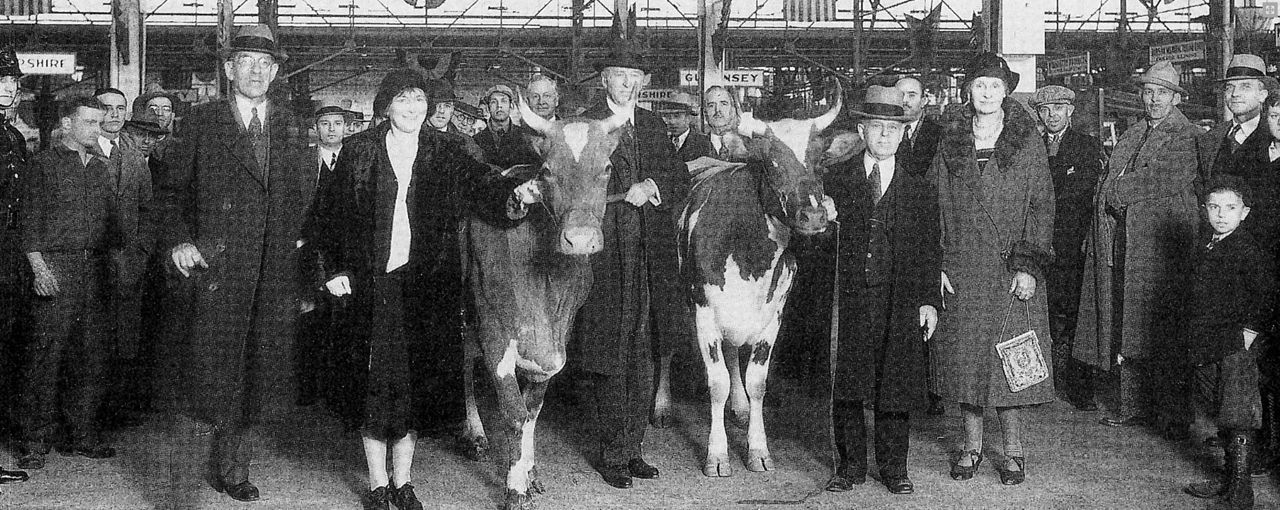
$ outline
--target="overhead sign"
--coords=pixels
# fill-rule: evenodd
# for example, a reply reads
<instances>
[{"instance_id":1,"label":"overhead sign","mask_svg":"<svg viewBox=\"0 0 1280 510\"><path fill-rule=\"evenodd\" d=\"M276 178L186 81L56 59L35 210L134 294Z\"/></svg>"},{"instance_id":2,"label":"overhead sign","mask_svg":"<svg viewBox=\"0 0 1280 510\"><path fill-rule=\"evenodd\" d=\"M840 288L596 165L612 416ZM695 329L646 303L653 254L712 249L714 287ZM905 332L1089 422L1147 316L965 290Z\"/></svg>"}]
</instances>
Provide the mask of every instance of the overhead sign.
<instances>
[{"instance_id":1,"label":"overhead sign","mask_svg":"<svg viewBox=\"0 0 1280 510\"><path fill-rule=\"evenodd\" d=\"M760 70L741 69L722 70L722 79L721 84L728 86L751 87L764 87L764 71ZM680 69L680 86L698 86L700 81L699 78L700 71L696 69Z\"/></svg>"},{"instance_id":2,"label":"overhead sign","mask_svg":"<svg viewBox=\"0 0 1280 510\"><path fill-rule=\"evenodd\" d=\"M645 89L640 91L638 101L645 102L667 101L678 92L674 89Z\"/></svg>"},{"instance_id":3,"label":"overhead sign","mask_svg":"<svg viewBox=\"0 0 1280 510\"><path fill-rule=\"evenodd\" d=\"M70 75L76 73L76 53L29 53L17 52L16 54L19 64L19 68L24 74L39 75Z\"/></svg>"},{"instance_id":4,"label":"overhead sign","mask_svg":"<svg viewBox=\"0 0 1280 510\"><path fill-rule=\"evenodd\" d=\"M1203 60L1206 56L1206 43L1202 40L1155 46L1149 47L1149 64L1154 64L1160 62L1169 62L1174 63L1188 61Z\"/></svg>"},{"instance_id":5,"label":"overhead sign","mask_svg":"<svg viewBox=\"0 0 1280 510\"><path fill-rule=\"evenodd\" d=\"M1045 62L1046 76L1067 76L1077 74L1086 74L1090 72L1091 68L1091 57L1089 51L1082 54L1049 60Z\"/></svg>"}]
</instances>

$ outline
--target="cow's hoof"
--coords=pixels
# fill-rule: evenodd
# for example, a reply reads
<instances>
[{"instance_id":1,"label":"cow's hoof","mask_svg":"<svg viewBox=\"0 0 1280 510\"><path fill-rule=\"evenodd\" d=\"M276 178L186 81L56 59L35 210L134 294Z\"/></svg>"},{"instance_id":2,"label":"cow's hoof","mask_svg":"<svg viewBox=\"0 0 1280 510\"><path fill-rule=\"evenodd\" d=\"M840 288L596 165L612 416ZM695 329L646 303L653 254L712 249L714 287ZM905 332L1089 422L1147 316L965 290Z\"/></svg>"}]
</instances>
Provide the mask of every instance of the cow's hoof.
<instances>
[{"instance_id":1,"label":"cow's hoof","mask_svg":"<svg viewBox=\"0 0 1280 510\"><path fill-rule=\"evenodd\" d=\"M459 437L458 442L458 446L463 456L472 461L480 461L486 459L489 444L486 436L476 436L474 437Z\"/></svg>"},{"instance_id":2,"label":"cow's hoof","mask_svg":"<svg viewBox=\"0 0 1280 510\"><path fill-rule=\"evenodd\" d=\"M656 411L650 419L650 423L654 428L664 429L674 427L678 423L674 416L670 412L668 409L663 411Z\"/></svg>"},{"instance_id":3,"label":"cow's hoof","mask_svg":"<svg viewBox=\"0 0 1280 510\"><path fill-rule=\"evenodd\" d=\"M773 470L773 461L770 455L766 453L762 454L757 452L750 452L745 466L749 471L756 472L760 472Z\"/></svg>"},{"instance_id":4,"label":"cow's hoof","mask_svg":"<svg viewBox=\"0 0 1280 510\"><path fill-rule=\"evenodd\" d=\"M732 476L732 468L727 457L710 457L704 465L703 471L705 476L712 477L728 477Z\"/></svg>"},{"instance_id":5,"label":"cow's hoof","mask_svg":"<svg viewBox=\"0 0 1280 510\"><path fill-rule=\"evenodd\" d=\"M506 498L504 504L504 510L535 510L536 508L533 498L530 494L523 494L513 489L507 489Z\"/></svg>"},{"instance_id":6,"label":"cow's hoof","mask_svg":"<svg viewBox=\"0 0 1280 510\"><path fill-rule=\"evenodd\" d=\"M546 492L545 485L539 480L536 467L530 469L528 481L528 493L541 495Z\"/></svg>"}]
</instances>

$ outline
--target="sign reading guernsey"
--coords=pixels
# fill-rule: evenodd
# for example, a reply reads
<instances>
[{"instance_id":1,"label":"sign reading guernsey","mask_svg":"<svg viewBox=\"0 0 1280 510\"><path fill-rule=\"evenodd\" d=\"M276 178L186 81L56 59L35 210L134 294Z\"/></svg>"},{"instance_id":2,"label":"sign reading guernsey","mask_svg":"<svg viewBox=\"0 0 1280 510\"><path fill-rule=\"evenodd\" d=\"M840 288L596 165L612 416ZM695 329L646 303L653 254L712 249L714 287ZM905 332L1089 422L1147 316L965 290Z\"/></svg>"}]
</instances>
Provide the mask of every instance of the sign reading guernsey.
<instances>
[{"instance_id":1,"label":"sign reading guernsey","mask_svg":"<svg viewBox=\"0 0 1280 510\"><path fill-rule=\"evenodd\" d=\"M720 84L727 86L750 87L764 87L764 71L760 70L744 69L731 69L722 71L722 80ZM680 86L698 86L700 81L699 76L700 72L696 69L680 69Z\"/></svg>"},{"instance_id":2,"label":"sign reading guernsey","mask_svg":"<svg viewBox=\"0 0 1280 510\"><path fill-rule=\"evenodd\" d=\"M1083 54L1049 60L1045 62L1045 71L1047 76L1067 76L1077 74L1086 74L1090 72L1091 68L1091 58L1089 52Z\"/></svg>"},{"instance_id":3,"label":"sign reading guernsey","mask_svg":"<svg viewBox=\"0 0 1280 510\"><path fill-rule=\"evenodd\" d=\"M37 75L70 75L76 73L76 53L31 53L17 52L16 54L19 64L19 68L24 74Z\"/></svg>"},{"instance_id":4,"label":"sign reading guernsey","mask_svg":"<svg viewBox=\"0 0 1280 510\"><path fill-rule=\"evenodd\" d=\"M1206 56L1206 43L1202 40L1155 46L1149 47L1149 64L1154 64L1160 62L1169 62L1174 63L1188 61L1203 60Z\"/></svg>"}]
</instances>

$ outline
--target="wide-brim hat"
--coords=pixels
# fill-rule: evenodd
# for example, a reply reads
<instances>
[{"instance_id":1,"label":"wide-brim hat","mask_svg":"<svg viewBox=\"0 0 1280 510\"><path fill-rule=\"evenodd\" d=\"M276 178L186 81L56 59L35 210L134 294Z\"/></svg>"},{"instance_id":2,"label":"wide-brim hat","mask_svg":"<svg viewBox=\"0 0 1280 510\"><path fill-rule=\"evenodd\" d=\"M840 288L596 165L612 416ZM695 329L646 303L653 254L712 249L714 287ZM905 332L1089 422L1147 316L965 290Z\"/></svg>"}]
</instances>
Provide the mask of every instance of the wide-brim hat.
<instances>
[{"instance_id":1,"label":"wide-brim hat","mask_svg":"<svg viewBox=\"0 0 1280 510\"><path fill-rule=\"evenodd\" d=\"M414 88L427 92L429 88L426 81L420 73L412 69L400 68L388 72L380 83L373 102L374 116L383 115L393 99L403 91Z\"/></svg>"},{"instance_id":2,"label":"wide-brim hat","mask_svg":"<svg viewBox=\"0 0 1280 510\"><path fill-rule=\"evenodd\" d=\"M666 100L657 102L654 109L661 114L666 113L670 114L675 113L688 113L692 115L698 115L698 109L697 104L692 95L686 92L677 92Z\"/></svg>"},{"instance_id":3,"label":"wide-brim hat","mask_svg":"<svg viewBox=\"0 0 1280 510\"><path fill-rule=\"evenodd\" d=\"M462 101L455 102L455 112L477 119L483 119L483 113L479 107L470 104Z\"/></svg>"},{"instance_id":4,"label":"wide-brim hat","mask_svg":"<svg viewBox=\"0 0 1280 510\"><path fill-rule=\"evenodd\" d=\"M1134 83L1140 86L1146 84L1150 84L1159 85L1184 95L1187 95L1187 91L1180 86L1181 73L1174 64L1166 61L1162 61L1152 65L1143 73L1133 79Z\"/></svg>"},{"instance_id":5,"label":"wide-brim hat","mask_svg":"<svg viewBox=\"0 0 1280 510\"><path fill-rule=\"evenodd\" d=\"M1261 80L1267 89L1274 90L1280 87L1280 82L1266 73L1266 64L1260 56L1248 54L1233 55L1225 73L1225 77L1216 81L1223 83L1231 81L1250 79Z\"/></svg>"},{"instance_id":6,"label":"wide-brim hat","mask_svg":"<svg viewBox=\"0 0 1280 510\"><path fill-rule=\"evenodd\" d=\"M350 120L352 116L352 112L349 111L340 106L334 105L324 105L314 111L314 116L317 120L322 117L328 115L342 115L345 119Z\"/></svg>"},{"instance_id":7,"label":"wide-brim hat","mask_svg":"<svg viewBox=\"0 0 1280 510\"><path fill-rule=\"evenodd\" d=\"M15 51L11 49L0 50L0 76L8 76L23 77Z\"/></svg>"},{"instance_id":8,"label":"wide-brim hat","mask_svg":"<svg viewBox=\"0 0 1280 510\"><path fill-rule=\"evenodd\" d=\"M1007 92L1011 93L1016 89L1020 79L1020 74L1012 71L1008 65L1007 61L994 53L988 52L983 52L974 57L965 68L964 75L964 86L966 87L975 79L981 77L992 77L1001 79L1005 84Z\"/></svg>"},{"instance_id":9,"label":"wide-brim hat","mask_svg":"<svg viewBox=\"0 0 1280 510\"><path fill-rule=\"evenodd\" d=\"M908 122L912 120L906 113L902 104L904 96L903 92L896 88L877 85L871 85L867 90L863 103L850 109L850 115L860 119L872 119Z\"/></svg>"},{"instance_id":10,"label":"wide-brim hat","mask_svg":"<svg viewBox=\"0 0 1280 510\"><path fill-rule=\"evenodd\" d=\"M277 61L284 61L288 59L288 55L280 49L270 28L264 23L240 27L227 48L227 57L239 51L244 51L264 53L272 55Z\"/></svg>"},{"instance_id":11,"label":"wide-brim hat","mask_svg":"<svg viewBox=\"0 0 1280 510\"><path fill-rule=\"evenodd\" d=\"M125 122L124 127L137 129L155 135L166 135L170 133L170 130L162 126L162 120L160 116L148 110L135 115L129 120Z\"/></svg>"},{"instance_id":12,"label":"wide-brim hat","mask_svg":"<svg viewBox=\"0 0 1280 510\"><path fill-rule=\"evenodd\" d=\"M633 43L623 40L615 43L606 57L593 63L594 69L598 72L602 72L605 68L614 67L636 69L641 71L647 74L651 72L652 68L643 54L640 49L635 47Z\"/></svg>"}]
</instances>

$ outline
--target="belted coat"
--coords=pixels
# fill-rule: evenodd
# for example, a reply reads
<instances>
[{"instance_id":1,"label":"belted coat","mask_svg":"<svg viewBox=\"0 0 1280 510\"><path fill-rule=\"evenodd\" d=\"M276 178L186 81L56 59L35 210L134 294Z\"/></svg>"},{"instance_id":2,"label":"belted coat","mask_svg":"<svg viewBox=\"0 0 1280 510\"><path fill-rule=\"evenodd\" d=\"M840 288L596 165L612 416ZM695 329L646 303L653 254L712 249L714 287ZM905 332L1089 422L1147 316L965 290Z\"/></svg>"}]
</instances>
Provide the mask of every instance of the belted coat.
<instances>
[{"instance_id":1,"label":"belted coat","mask_svg":"<svg viewBox=\"0 0 1280 510\"><path fill-rule=\"evenodd\" d=\"M1075 358L1106 370L1114 364L1116 353L1132 359L1151 358L1178 335L1175 318L1179 313L1180 300L1169 298L1185 294L1199 216L1193 185L1197 177L1196 137L1201 131L1176 108L1144 137L1145 123L1128 129L1116 143L1096 195L1092 231L1085 239L1085 263L1077 330L1073 353ZM1123 289L1117 289L1112 270L1118 255L1123 255L1124 273ZM1123 315L1117 339L1115 317L1117 292L1122 295ZM1124 242L1117 238L1118 222L1112 212L1125 211Z\"/></svg>"},{"instance_id":2,"label":"belted coat","mask_svg":"<svg viewBox=\"0 0 1280 510\"><path fill-rule=\"evenodd\" d=\"M1048 402L1054 400L1053 377L1016 393L1010 391L995 345L1033 328L1037 334L1046 366L1052 366L1047 314L1046 270L1052 261L1054 197L1045 148L1031 116L1015 99L1004 99L1004 126L984 170L978 164L972 127L973 112L970 106L947 120L947 130L931 168L940 195L942 267L956 293L944 296L939 328L930 343L932 359L936 366L935 389L944 399L979 406L1018 406ZM1036 279L1036 291L1028 303L1015 300L1009 291L1012 279L1021 270ZM1002 324L1008 315L1007 328Z\"/></svg>"},{"instance_id":3,"label":"belted coat","mask_svg":"<svg viewBox=\"0 0 1280 510\"><path fill-rule=\"evenodd\" d=\"M177 274L176 290L188 308L179 319L186 322L186 333L176 341L170 362L177 378L177 411L217 423L257 415L267 397L293 399L284 394L291 371L292 326L297 314L297 255L303 220L316 185L315 159L286 105L279 101L269 102L263 129L269 139L268 168L259 167L251 140L231 100L222 100L195 107L186 117L183 140L169 153L167 177L157 185L157 212L162 250L168 251L182 243L192 243L210 267L194 271L188 279Z\"/></svg>"}]
</instances>

